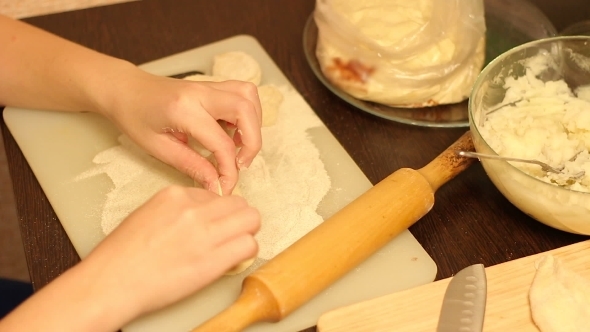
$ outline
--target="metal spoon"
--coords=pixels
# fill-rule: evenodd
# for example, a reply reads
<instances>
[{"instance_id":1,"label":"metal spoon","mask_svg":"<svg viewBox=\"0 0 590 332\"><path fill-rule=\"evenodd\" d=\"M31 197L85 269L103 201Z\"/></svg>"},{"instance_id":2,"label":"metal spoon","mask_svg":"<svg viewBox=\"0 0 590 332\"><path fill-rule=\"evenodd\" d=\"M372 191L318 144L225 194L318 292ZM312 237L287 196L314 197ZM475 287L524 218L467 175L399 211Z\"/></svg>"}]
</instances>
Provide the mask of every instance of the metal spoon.
<instances>
[{"instance_id":1,"label":"metal spoon","mask_svg":"<svg viewBox=\"0 0 590 332\"><path fill-rule=\"evenodd\" d=\"M537 160L531 159L525 159L508 157L504 157L496 155L485 154L481 153L466 151L455 151L458 155L471 158L484 158L501 160L519 162L535 164L541 166L542 170L546 172L550 172L559 174L563 174L563 166L561 169L555 168L547 164ZM575 178L579 178L585 175L585 171L582 171L572 177Z\"/></svg>"}]
</instances>

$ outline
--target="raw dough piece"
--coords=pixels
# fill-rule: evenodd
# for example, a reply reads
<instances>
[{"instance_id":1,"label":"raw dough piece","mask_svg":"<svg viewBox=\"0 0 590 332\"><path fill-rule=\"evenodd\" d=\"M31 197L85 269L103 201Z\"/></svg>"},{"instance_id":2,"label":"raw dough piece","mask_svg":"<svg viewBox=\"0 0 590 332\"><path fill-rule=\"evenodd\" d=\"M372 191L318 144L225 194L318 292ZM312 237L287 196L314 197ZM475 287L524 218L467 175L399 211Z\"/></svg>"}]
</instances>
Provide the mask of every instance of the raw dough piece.
<instances>
[{"instance_id":1,"label":"raw dough piece","mask_svg":"<svg viewBox=\"0 0 590 332\"><path fill-rule=\"evenodd\" d=\"M237 51L220 54L214 57L212 72L213 76L224 77L228 79L253 82L256 86L260 84L262 75L260 66L254 58L243 52Z\"/></svg>"},{"instance_id":2,"label":"raw dough piece","mask_svg":"<svg viewBox=\"0 0 590 332\"><path fill-rule=\"evenodd\" d=\"M236 275L246 270L247 269L254 263L255 259L256 258L252 258L242 262L234 267L230 270L225 273L226 276L235 275Z\"/></svg>"},{"instance_id":3,"label":"raw dough piece","mask_svg":"<svg viewBox=\"0 0 590 332\"><path fill-rule=\"evenodd\" d=\"M532 317L539 330L543 332L563 331L590 331L590 281L563 266L562 261L549 255L542 258L536 263L537 270L530 289L529 295Z\"/></svg>"},{"instance_id":4,"label":"raw dough piece","mask_svg":"<svg viewBox=\"0 0 590 332\"><path fill-rule=\"evenodd\" d=\"M264 127L271 126L275 124L277 119L280 106L283 100L283 95L276 86L270 85L263 85L258 88L258 93L261 104L262 112L262 126Z\"/></svg>"},{"instance_id":5,"label":"raw dough piece","mask_svg":"<svg viewBox=\"0 0 590 332\"><path fill-rule=\"evenodd\" d=\"M248 268L254 263L255 259L255 257L252 258L244 261L240 263L225 273L225 275L235 275L240 273L244 271ZM236 186L232 193L232 195L236 195L242 197L242 194L238 186Z\"/></svg>"},{"instance_id":6,"label":"raw dough piece","mask_svg":"<svg viewBox=\"0 0 590 332\"><path fill-rule=\"evenodd\" d=\"M251 266L254 262L256 257L251 258L240 263L231 269L226 272L225 275L235 275L240 273L244 271ZM213 154L212 153L205 157L217 168L217 164ZM237 184L232 193L234 195L242 197L241 191ZM218 189L218 193L221 197L222 194L220 185ZM195 181L194 184L197 187L201 187L201 185Z\"/></svg>"},{"instance_id":7,"label":"raw dough piece","mask_svg":"<svg viewBox=\"0 0 590 332\"><path fill-rule=\"evenodd\" d=\"M204 81L219 82L226 81L227 79L222 77L200 74L194 74L196 75L191 75L183 78L183 79L193 81L200 81L198 82Z\"/></svg>"}]
</instances>

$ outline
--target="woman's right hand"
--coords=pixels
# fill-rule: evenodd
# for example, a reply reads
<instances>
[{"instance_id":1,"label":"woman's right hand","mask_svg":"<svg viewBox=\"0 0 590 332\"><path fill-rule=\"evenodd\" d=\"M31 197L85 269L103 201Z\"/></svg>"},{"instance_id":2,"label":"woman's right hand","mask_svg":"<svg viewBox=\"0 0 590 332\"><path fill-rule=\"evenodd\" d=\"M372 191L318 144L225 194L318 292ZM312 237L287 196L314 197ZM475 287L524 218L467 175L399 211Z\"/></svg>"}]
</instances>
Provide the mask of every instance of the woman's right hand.
<instances>
[{"instance_id":1,"label":"woman's right hand","mask_svg":"<svg viewBox=\"0 0 590 332\"><path fill-rule=\"evenodd\" d=\"M104 299L120 317L121 324L142 314L156 310L188 296L212 282L239 263L256 255L258 248L254 236L260 226L260 216L257 210L249 206L243 198L235 196L219 196L212 192L196 188L171 187L160 192L124 220L81 264L86 266L86 278L92 278L93 289L96 294L90 295L97 300Z\"/></svg>"},{"instance_id":2,"label":"woman's right hand","mask_svg":"<svg viewBox=\"0 0 590 332\"><path fill-rule=\"evenodd\" d=\"M213 281L237 264L256 255L258 248L254 236L260 226L260 215L239 196L220 196L207 190L195 188L171 187L161 191L132 213L81 262L42 288L7 316L0 320L0 331L115 331L142 315L164 307L185 298Z\"/></svg>"},{"instance_id":3,"label":"woman's right hand","mask_svg":"<svg viewBox=\"0 0 590 332\"><path fill-rule=\"evenodd\" d=\"M258 248L253 236L261 226L259 213L238 196L220 196L204 189L171 187L160 192L131 214L82 261L42 288L12 312L0 321L0 331L116 331L141 315L164 307L192 294L212 282L238 263L255 256Z\"/></svg>"}]
</instances>

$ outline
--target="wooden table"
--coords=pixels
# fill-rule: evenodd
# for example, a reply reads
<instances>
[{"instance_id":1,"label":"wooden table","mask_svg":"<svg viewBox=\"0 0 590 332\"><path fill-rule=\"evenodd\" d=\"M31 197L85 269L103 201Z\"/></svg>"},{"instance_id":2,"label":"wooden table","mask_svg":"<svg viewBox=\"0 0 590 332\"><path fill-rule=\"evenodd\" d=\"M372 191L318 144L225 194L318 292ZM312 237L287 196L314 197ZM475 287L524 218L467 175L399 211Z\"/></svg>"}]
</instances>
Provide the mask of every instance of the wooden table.
<instances>
[{"instance_id":1,"label":"wooden table","mask_svg":"<svg viewBox=\"0 0 590 332\"><path fill-rule=\"evenodd\" d=\"M465 132L466 128L438 129L411 126L385 120L357 110L334 95L317 80L306 62L302 48L302 33L304 25L314 6L314 0L222 0L218 1L196 0L145 0L134 2L26 19L29 23L94 49L139 64L238 34L250 34L256 38L320 117L372 182L376 183L401 167L421 168ZM449 277L464 267L477 262L489 266L581 241L588 238L555 230L536 222L509 203L492 184L478 163L437 191L434 209L409 229L438 265L437 279ZM15 193L19 218L29 270L34 287L38 289L78 262L79 258L16 143L2 121L6 150ZM559 30L570 23L590 18L590 4L585 0L535 0Z\"/></svg>"}]
</instances>

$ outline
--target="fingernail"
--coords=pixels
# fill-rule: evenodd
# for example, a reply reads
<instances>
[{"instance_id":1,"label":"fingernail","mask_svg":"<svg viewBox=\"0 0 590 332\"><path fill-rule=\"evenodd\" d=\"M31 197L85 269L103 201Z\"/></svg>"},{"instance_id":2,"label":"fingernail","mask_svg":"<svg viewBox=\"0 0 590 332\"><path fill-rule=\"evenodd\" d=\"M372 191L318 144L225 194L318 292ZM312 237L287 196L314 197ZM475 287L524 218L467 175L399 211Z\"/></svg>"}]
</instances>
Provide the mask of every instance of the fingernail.
<instances>
[{"instance_id":1,"label":"fingernail","mask_svg":"<svg viewBox=\"0 0 590 332\"><path fill-rule=\"evenodd\" d=\"M247 168L247 166L245 164L244 160L240 158L236 158L236 163L237 167L239 170L243 170Z\"/></svg>"}]
</instances>

